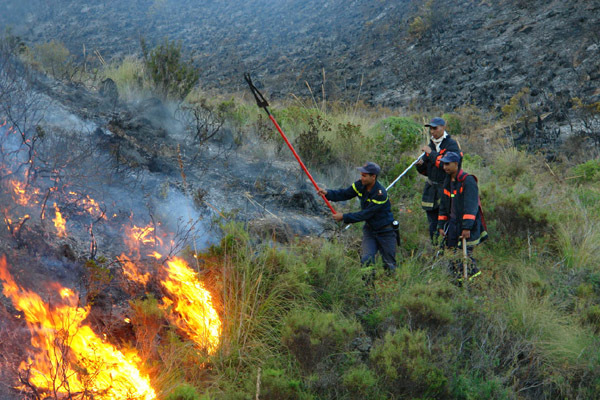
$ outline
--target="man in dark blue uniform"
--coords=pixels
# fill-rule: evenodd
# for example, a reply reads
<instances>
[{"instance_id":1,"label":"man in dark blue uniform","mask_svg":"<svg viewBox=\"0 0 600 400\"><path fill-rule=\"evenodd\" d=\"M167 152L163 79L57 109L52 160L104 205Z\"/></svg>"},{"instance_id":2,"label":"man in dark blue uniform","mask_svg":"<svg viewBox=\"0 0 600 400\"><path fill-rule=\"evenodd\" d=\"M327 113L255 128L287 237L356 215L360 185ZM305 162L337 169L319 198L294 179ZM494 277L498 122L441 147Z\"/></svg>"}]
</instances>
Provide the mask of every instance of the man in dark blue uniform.
<instances>
[{"instance_id":1,"label":"man in dark blue uniform","mask_svg":"<svg viewBox=\"0 0 600 400\"><path fill-rule=\"evenodd\" d=\"M440 160L447 175L443 188L443 192L440 203L438 221L438 231L446 240L446 247L456 249L462 248L462 239L465 239L468 254L471 261L469 276L472 278L480 274L475 264L475 260L471 257L473 247L486 239L487 234L480 203L478 185L476 177L466 173L460 168L461 156L454 152L447 152ZM456 262L452 267L458 275Z\"/></svg>"},{"instance_id":2,"label":"man in dark blue uniform","mask_svg":"<svg viewBox=\"0 0 600 400\"><path fill-rule=\"evenodd\" d=\"M460 149L458 144L446 131L446 124L445 120L439 117L431 118L429 123L424 125L429 128L431 138L429 144L421 148L425 155L417 163L416 167L418 172L427 177L422 196L422 208L426 211L429 227L429 234L432 242L437 241L437 225L440 199L441 199L443 183L446 177L441 159L446 152L454 152L460 154Z\"/></svg>"},{"instance_id":3,"label":"man in dark blue uniform","mask_svg":"<svg viewBox=\"0 0 600 400\"><path fill-rule=\"evenodd\" d=\"M331 190L320 189L318 193L333 201L343 201L359 196L362 211L344 214L340 213L333 214L333 220L354 223L364 221L361 262L365 264L373 263L377 252L381 254L386 269L392 273L396 268L396 248L397 242L396 233L392 224L394 220L386 189L376 180L382 169L376 163L368 162L361 167L357 168L361 175L360 179L355 182L349 187L345 189Z\"/></svg>"}]
</instances>

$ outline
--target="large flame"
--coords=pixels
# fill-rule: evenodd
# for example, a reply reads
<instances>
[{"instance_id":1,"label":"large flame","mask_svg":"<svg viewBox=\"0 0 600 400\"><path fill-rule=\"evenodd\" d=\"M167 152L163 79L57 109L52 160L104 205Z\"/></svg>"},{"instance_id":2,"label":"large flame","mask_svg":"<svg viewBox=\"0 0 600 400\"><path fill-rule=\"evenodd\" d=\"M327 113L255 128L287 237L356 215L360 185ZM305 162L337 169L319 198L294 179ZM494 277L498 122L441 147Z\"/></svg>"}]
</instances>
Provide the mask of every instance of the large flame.
<instances>
[{"instance_id":1,"label":"large flame","mask_svg":"<svg viewBox=\"0 0 600 400\"><path fill-rule=\"evenodd\" d=\"M168 276L161 282L174 300L162 299L165 304L173 303L179 317L173 315L174 323L182 330L201 348L205 349L212 355L217 349L220 341L221 327L221 322L217 313L214 308L211 294L198 279L197 274L181 259L175 258L167 263Z\"/></svg>"},{"instance_id":2,"label":"large flame","mask_svg":"<svg viewBox=\"0 0 600 400\"><path fill-rule=\"evenodd\" d=\"M25 290L17 285L8 271L5 256L0 258L0 278L3 282L3 294L11 299L17 309L23 312L32 335L31 344L37 351L33 357L19 366L22 371L30 370L29 383L42 392L67 398L122 399L150 400L157 397L147 375L139 371L142 362L136 352L119 350L96 335L89 326L82 324L90 309L77 306L77 298L73 292L65 288L58 289L60 296L67 304L50 307L35 293Z\"/></svg>"}]
</instances>

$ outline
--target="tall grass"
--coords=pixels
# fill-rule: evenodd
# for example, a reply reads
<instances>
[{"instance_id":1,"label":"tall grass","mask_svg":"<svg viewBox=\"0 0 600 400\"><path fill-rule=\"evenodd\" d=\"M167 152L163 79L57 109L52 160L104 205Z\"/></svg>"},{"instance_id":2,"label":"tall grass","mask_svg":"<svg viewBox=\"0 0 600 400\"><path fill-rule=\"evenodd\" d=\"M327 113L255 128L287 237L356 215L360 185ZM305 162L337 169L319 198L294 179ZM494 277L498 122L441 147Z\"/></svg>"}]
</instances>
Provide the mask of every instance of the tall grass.
<instances>
[{"instance_id":1,"label":"tall grass","mask_svg":"<svg viewBox=\"0 0 600 400\"><path fill-rule=\"evenodd\" d=\"M556 247L566 267L570 268L579 269L587 268L591 269L597 267L600 263L600 232L592 221L594 220L589 210L584 207L578 199L573 198L568 211L556 226L555 230L556 242Z\"/></svg>"},{"instance_id":2,"label":"tall grass","mask_svg":"<svg viewBox=\"0 0 600 400\"><path fill-rule=\"evenodd\" d=\"M119 92L119 96L122 100L129 101L136 99L142 92L151 88L149 83L146 78L145 69L143 60L133 56L129 56L120 61L111 63L101 70L101 74L104 79L109 78L113 80L117 85Z\"/></svg>"}]
</instances>

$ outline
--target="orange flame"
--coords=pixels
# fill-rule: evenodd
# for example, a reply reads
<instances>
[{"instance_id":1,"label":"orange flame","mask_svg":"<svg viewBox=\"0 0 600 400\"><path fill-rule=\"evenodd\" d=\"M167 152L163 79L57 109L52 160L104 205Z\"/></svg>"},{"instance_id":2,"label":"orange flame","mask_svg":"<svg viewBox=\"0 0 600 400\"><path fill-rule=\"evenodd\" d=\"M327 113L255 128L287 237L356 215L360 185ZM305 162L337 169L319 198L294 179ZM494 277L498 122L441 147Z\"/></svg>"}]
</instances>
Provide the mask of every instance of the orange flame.
<instances>
[{"instance_id":1,"label":"orange flame","mask_svg":"<svg viewBox=\"0 0 600 400\"><path fill-rule=\"evenodd\" d=\"M52 220L57 230L57 233L59 237L66 237L66 222L63 218L59 208L54 202L55 214L55 219Z\"/></svg>"},{"instance_id":2,"label":"orange flame","mask_svg":"<svg viewBox=\"0 0 600 400\"><path fill-rule=\"evenodd\" d=\"M168 276L161 282L174 299L174 307L180 317L173 317L174 323L190 337L199 347L204 348L212 355L216 351L220 342L221 328L221 322L217 313L213 307L212 296L199 280L196 274L183 259L174 258L173 261L167 261ZM167 297L162 300L166 304L173 303Z\"/></svg>"},{"instance_id":3,"label":"orange flame","mask_svg":"<svg viewBox=\"0 0 600 400\"><path fill-rule=\"evenodd\" d=\"M163 240L159 236L155 234L155 228L150 224L145 227L139 227L134 224L133 227L126 227L125 232L126 236L124 240L129 249L131 254L136 258L140 258L140 245L153 246L163 246Z\"/></svg>"},{"instance_id":4,"label":"orange flame","mask_svg":"<svg viewBox=\"0 0 600 400\"><path fill-rule=\"evenodd\" d=\"M3 294L12 300L16 308L23 312L32 335L31 344L38 352L26 362L21 362L20 369L30 371L29 382L41 391L61 396L68 396L80 393L93 394L94 399L128 399L151 400L157 398L147 375L140 372L139 367L143 363L134 350L120 351L110 344L105 342L88 326L82 324L89 312L89 307L83 308L76 305L77 297L72 291L65 289L60 291L62 298L71 304L60 305L52 308L35 293L22 289L17 285L8 271L5 256L0 258L0 278L3 282Z\"/></svg>"},{"instance_id":5,"label":"orange flame","mask_svg":"<svg viewBox=\"0 0 600 400\"><path fill-rule=\"evenodd\" d=\"M8 182L11 187L14 194L14 199L17 204L24 206L28 205L31 199L32 195L39 195L39 188L33 188L33 193L29 194L27 193L27 189L26 184L16 180L8 180ZM35 203L39 203L36 200Z\"/></svg>"},{"instance_id":6,"label":"orange flame","mask_svg":"<svg viewBox=\"0 0 600 400\"><path fill-rule=\"evenodd\" d=\"M138 267L124 254L119 257L117 257L117 261L121 263L123 267L123 271L126 277L136 282L146 285L150 279L150 275L148 272L144 273L141 273Z\"/></svg>"},{"instance_id":7,"label":"orange flame","mask_svg":"<svg viewBox=\"0 0 600 400\"><path fill-rule=\"evenodd\" d=\"M85 195L85 198L80 198L76 201L79 206L92 216L101 217L106 220L107 219L99 205L95 200L87 195ZM81 197L78 193L71 191L70 190L69 195L73 197Z\"/></svg>"}]
</instances>

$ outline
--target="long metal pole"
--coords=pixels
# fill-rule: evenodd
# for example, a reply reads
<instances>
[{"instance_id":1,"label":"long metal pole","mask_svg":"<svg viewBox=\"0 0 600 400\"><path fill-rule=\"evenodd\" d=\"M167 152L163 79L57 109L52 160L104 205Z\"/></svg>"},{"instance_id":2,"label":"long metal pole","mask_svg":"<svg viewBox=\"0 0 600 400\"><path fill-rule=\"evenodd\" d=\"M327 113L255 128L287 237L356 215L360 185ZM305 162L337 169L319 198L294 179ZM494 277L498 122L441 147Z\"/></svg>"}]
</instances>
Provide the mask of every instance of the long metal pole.
<instances>
[{"instance_id":1,"label":"long metal pole","mask_svg":"<svg viewBox=\"0 0 600 400\"><path fill-rule=\"evenodd\" d=\"M291 144L273 116L269 113L267 109L265 108L271 120L290 149L304 172L305 172L317 191L321 190L318 185L315 181L310 173ZM333 214L337 213L328 200L325 196L321 195L321 196Z\"/></svg>"},{"instance_id":2,"label":"long metal pole","mask_svg":"<svg viewBox=\"0 0 600 400\"><path fill-rule=\"evenodd\" d=\"M291 151L304 172L307 175L317 191L321 190L306 167L282 130L277 122L268 109L268 102L260 92L253 84L250 76L247 72L244 77L249 86L251 91L257 102L257 105L261 108L263 108ZM337 213L328 200L323 194L321 196L333 214Z\"/></svg>"},{"instance_id":3,"label":"long metal pole","mask_svg":"<svg viewBox=\"0 0 600 400\"><path fill-rule=\"evenodd\" d=\"M417 159L400 174L386 189L387 192L391 187L393 187L396 182L401 178L425 155L425 152L423 152Z\"/></svg>"}]
</instances>

